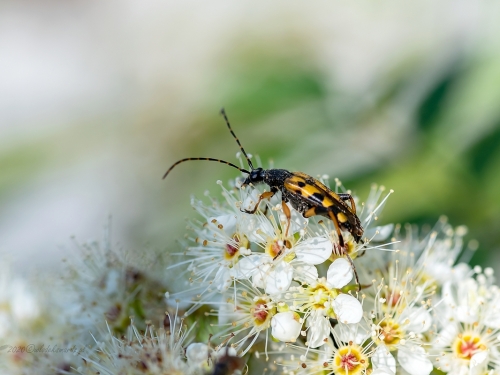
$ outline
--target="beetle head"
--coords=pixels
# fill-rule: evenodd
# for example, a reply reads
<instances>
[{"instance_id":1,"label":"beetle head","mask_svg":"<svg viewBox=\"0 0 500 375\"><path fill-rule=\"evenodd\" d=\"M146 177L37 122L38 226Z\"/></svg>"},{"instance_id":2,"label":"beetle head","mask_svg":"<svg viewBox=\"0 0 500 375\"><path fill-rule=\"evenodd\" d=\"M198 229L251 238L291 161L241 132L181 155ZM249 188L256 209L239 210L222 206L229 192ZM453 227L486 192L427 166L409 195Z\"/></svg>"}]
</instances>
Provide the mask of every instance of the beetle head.
<instances>
[{"instance_id":1,"label":"beetle head","mask_svg":"<svg viewBox=\"0 0 500 375\"><path fill-rule=\"evenodd\" d=\"M262 168L258 168L251 170L251 171L241 186L245 186L251 183L254 183L252 184L263 182L265 174L265 170Z\"/></svg>"}]
</instances>

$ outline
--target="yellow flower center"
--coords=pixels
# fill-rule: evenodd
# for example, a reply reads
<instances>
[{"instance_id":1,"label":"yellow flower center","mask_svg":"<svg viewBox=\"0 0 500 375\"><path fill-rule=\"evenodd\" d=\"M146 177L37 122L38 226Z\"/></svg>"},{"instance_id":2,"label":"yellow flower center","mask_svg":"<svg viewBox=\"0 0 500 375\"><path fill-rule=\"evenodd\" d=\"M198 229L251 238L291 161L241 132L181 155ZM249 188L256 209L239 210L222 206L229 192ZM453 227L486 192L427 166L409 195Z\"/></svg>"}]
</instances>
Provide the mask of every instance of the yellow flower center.
<instances>
[{"instance_id":1,"label":"yellow flower center","mask_svg":"<svg viewBox=\"0 0 500 375\"><path fill-rule=\"evenodd\" d=\"M383 342L388 348L391 352L392 351L398 348L395 346L399 343L404 334L403 330L398 323L391 319L387 319L379 323L378 338L378 342L381 343Z\"/></svg>"},{"instance_id":2,"label":"yellow flower center","mask_svg":"<svg viewBox=\"0 0 500 375\"><path fill-rule=\"evenodd\" d=\"M452 348L456 356L461 359L470 360L476 352L486 350L486 345L481 341L481 337L477 335L470 333L466 333L462 334L459 334L453 343Z\"/></svg>"},{"instance_id":3,"label":"yellow flower center","mask_svg":"<svg viewBox=\"0 0 500 375\"><path fill-rule=\"evenodd\" d=\"M259 327L269 323L270 320L275 313L275 308L269 308L269 301L261 298L255 301L253 306L250 311L253 317L253 322L255 326Z\"/></svg>"},{"instance_id":4,"label":"yellow flower center","mask_svg":"<svg viewBox=\"0 0 500 375\"><path fill-rule=\"evenodd\" d=\"M316 310L322 310L324 314L332 318L337 318L330 302L338 296L338 292L334 289L330 289L325 283L320 282L315 285L307 288L308 300L307 304L309 309Z\"/></svg>"},{"instance_id":5,"label":"yellow flower center","mask_svg":"<svg viewBox=\"0 0 500 375\"><path fill-rule=\"evenodd\" d=\"M232 237L232 241L228 242L225 246L224 257L225 260L237 260L240 254L239 251L240 247L244 247L248 249L249 243L248 239L243 235L240 239L240 235L236 233Z\"/></svg>"},{"instance_id":6,"label":"yellow flower center","mask_svg":"<svg viewBox=\"0 0 500 375\"><path fill-rule=\"evenodd\" d=\"M381 292L381 297L385 299L384 305L387 307L392 308L399 304L401 297L401 290L398 288L390 289L392 288L387 288Z\"/></svg>"},{"instance_id":7,"label":"yellow flower center","mask_svg":"<svg viewBox=\"0 0 500 375\"><path fill-rule=\"evenodd\" d=\"M333 370L336 374L349 375L357 375L362 373L368 366L368 361L366 356L362 352L362 347L350 343L350 345L341 347L338 349L334 356L332 366Z\"/></svg>"},{"instance_id":8,"label":"yellow flower center","mask_svg":"<svg viewBox=\"0 0 500 375\"><path fill-rule=\"evenodd\" d=\"M344 248L340 248L340 244L335 244L335 251L333 251L329 259L332 263L333 261L339 258L345 257L344 253L347 254L352 258L350 259L355 259L358 255L356 243L353 238L351 234L347 232L343 232ZM332 231L332 236L337 237L335 231ZM338 241L334 241L334 243L336 242Z\"/></svg>"},{"instance_id":9,"label":"yellow flower center","mask_svg":"<svg viewBox=\"0 0 500 375\"><path fill-rule=\"evenodd\" d=\"M293 248L292 247L292 243L287 239L283 240L279 239L274 239L272 240L267 242L266 249L265 248L266 253L274 259L276 257L280 255L287 249Z\"/></svg>"}]
</instances>

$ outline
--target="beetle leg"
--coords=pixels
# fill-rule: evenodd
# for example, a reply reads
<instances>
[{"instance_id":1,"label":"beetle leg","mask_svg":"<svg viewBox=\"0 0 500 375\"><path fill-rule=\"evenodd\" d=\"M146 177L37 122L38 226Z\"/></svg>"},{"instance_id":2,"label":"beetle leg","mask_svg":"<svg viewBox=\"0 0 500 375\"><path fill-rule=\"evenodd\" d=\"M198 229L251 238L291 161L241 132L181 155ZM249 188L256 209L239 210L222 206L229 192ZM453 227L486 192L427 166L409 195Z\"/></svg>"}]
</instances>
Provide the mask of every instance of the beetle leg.
<instances>
[{"instance_id":1,"label":"beetle leg","mask_svg":"<svg viewBox=\"0 0 500 375\"><path fill-rule=\"evenodd\" d=\"M352 259L348 253L346 252L344 252L344 254L349 262L351 266L354 273L356 284L357 282L358 287L358 291L361 291L361 284L360 284L357 272Z\"/></svg>"},{"instance_id":2,"label":"beetle leg","mask_svg":"<svg viewBox=\"0 0 500 375\"><path fill-rule=\"evenodd\" d=\"M330 218L333 222L339 239L339 243L341 248L343 249L344 247L344 240L342 235L341 232L338 221L334 213L330 210L329 209L328 214Z\"/></svg>"},{"instance_id":3,"label":"beetle leg","mask_svg":"<svg viewBox=\"0 0 500 375\"><path fill-rule=\"evenodd\" d=\"M364 247L363 246L363 250L359 252L358 251L357 258L364 256L366 252L366 248Z\"/></svg>"},{"instance_id":4,"label":"beetle leg","mask_svg":"<svg viewBox=\"0 0 500 375\"><path fill-rule=\"evenodd\" d=\"M303 213L303 217L306 218L313 217L311 216L319 215L316 212L317 207L313 206L305 212Z\"/></svg>"},{"instance_id":5,"label":"beetle leg","mask_svg":"<svg viewBox=\"0 0 500 375\"><path fill-rule=\"evenodd\" d=\"M252 210L246 210L244 209L240 211L242 211L249 214L255 214L258 208L260 203L262 200L271 198L277 192L273 191L269 191L271 192L265 192L260 195L258 201L255 206Z\"/></svg>"},{"instance_id":6,"label":"beetle leg","mask_svg":"<svg viewBox=\"0 0 500 375\"><path fill-rule=\"evenodd\" d=\"M339 198L343 200L344 201L348 200L350 201L352 210L355 215L356 213L356 206L353 198L351 194L345 193L338 193Z\"/></svg>"},{"instance_id":7,"label":"beetle leg","mask_svg":"<svg viewBox=\"0 0 500 375\"><path fill-rule=\"evenodd\" d=\"M263 213L264 216L267 216L268 209L268 205L266 205L264 210Z\"/></svg>"},{"instance_id":8,"label":"beetle leg","mask_svg":"<svg viewBox=\"0 0 500 375\"><path fill-rule=\"evenodd\" d=\"M330 210L328 212L329 216L334 223L339 239L339 244L341 248L341 252L347 259L350 264L355 276L355 279L358 286L358 290L360 291L361 289L361 285L359 281L358 275L352 259L349 254L345 251L344 242L337 219L334 213Z\"/></svg>"},{"instance_id":9,"label":"beetle leg","mask_svg":"<svg viewBox=\"0 0 500 375\"><path fill-rule=\"evenodd\" d=\"M289 208L285 201L282 201L282 208L287 220L287 226L285 234L285 238L288 237L288 233L291 223L291 213Z\"/></svg>"}]
</instances>

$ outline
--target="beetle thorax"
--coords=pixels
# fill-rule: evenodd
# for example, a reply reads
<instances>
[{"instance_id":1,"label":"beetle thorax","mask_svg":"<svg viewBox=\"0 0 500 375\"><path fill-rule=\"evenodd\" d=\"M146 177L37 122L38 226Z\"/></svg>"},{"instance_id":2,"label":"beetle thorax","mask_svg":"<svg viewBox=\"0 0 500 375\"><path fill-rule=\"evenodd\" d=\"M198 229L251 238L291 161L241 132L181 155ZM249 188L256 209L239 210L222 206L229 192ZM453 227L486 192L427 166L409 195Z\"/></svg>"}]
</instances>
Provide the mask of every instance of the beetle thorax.
<instances>
[{"instance_id":1,"label":"beetle thorax","mask_svg":"<svg viewBox=\"0 0 500 375\"><path fill-rule=\"evenodd\" d=\"M264 176L263 182L265 183L271 187L275 187L279 189L280 190L284 183L284 181L292 175L292 173L286 170L282 169L270 169L265 171Z\"/></svg>"}]
</instances>

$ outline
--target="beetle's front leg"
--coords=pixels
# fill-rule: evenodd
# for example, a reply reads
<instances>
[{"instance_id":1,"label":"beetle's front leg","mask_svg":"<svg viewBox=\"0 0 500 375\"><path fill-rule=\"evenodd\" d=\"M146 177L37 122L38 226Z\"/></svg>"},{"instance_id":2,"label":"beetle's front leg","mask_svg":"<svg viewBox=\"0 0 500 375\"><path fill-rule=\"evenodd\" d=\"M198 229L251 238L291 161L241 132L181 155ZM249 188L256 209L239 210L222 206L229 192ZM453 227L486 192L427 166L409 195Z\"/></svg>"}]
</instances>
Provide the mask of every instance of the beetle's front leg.
<instances>
[{"instance_id":1,"label":"beetle's front leg","mask_svg":"<svg viewBox=\"0 0 500 375\"><path fill-rule=\"evenodd\" d=\"M257 210L261 201L265 199L268 199L272 197L276 194L277 190L276 188L271 187L271 191L262 193L259 197L259 198L256 204L252 210L241 209L241 211L250 214L255 214L255 213Z\"/></svg>"},{"instance_id":2,"label":"beetle's front leg","mask_svg":"<svg viewBox=\"0 0 500 375\"><path fill-rule=\"evenodd\" d=\"M356 213L356 206L353 198L351 194L345 193L338 193L339 198L344 201L350 200L352 210L355 215Z\"/></svg>"}]
</instances>

